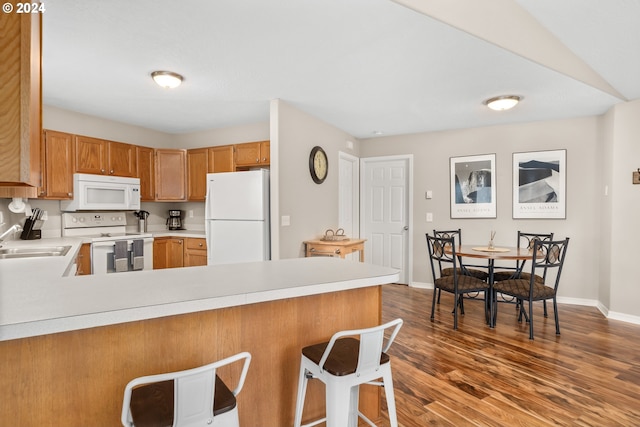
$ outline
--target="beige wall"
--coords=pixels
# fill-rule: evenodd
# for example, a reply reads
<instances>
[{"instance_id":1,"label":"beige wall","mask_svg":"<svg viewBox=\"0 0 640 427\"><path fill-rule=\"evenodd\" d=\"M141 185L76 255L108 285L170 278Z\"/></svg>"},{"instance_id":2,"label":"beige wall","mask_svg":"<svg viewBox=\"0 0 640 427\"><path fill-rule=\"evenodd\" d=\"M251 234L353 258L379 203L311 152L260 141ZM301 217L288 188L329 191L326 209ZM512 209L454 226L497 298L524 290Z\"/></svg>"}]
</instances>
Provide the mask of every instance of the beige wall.
<instances>
[{"instance_id":1,"label":"beige wall","mask_svg":"<svg viewBox=\"0 0 640 427\"><path fill-rule=\"evenodd\" d=\"M598 299L598 251L594 251L601 239L599 216L602 186L597 173L600 167L597 152L599 119L595 117L577 119L480 128L368 139L360 142L361 157L365 157L412 153L414 157L414 219L413 230L414 246L413 255L414 259L413 276L415 282L426 283L432 282L430 269L426 257L425 234L435 229L463 228L463 242L483 244L488 241L490 230L497 230L496 244L514 246L518 230L533 232L554 232L557 238L571 237L560 294L565 297L579 299L592 304ZM567 149L567 220L512 220L512 153L517 152ZM449 157L496 153L497 219L451 219L449 200ZM427 223L424 218L427 212L433 212L433 222ZM433 198L427 201L424 195L427 190L433 191Z\"/></svg>"},{"instance_id":2,"label":"beige wall","mask_svg":"<svg viewBox=\"0 0 640 427\"><path fill-rule=\"evenodd\" d=\"M139 145L157 148L176 148L173 135L123 123L49 106L43 105L43 128L53 130L105 139Z\"/></svg>"},{"instance_id":3,"label":"beige wall","mask_svg":"<svg viewBox=\"0 0 640 427\"><path fill-rule=\"evenodd\" d=\"M638 214L640 210L640 185L632 185L632 172L640 169L640 99L632 102L618 104L613 110L612 135L608 135L612 153L604 159L611 161L606 167L610 173L611 186L610 195L610 208L611 222L605 224L608 234L604 235L605 247L602 257L610 256L610 270L607 271L610 297L609 313L611 317L625 320L628 315L640 316L640 287L636 277L638 258L637 246L640 239L640 227L638 223Z\"/></svg>"},{"instance_id":4,"label":"beige wall","mask_svg":"<svg viewBox=\"0 0 640 427\"><path fill-rule=\"evenodd\" d=\"M270 138L269 133L269 121L252 124L197 132L173 135L174 148L195 148L224 145L267 140Z\"/></svg>"},{"instance_id":5,"label":"beige wall","mask_svg":"<svg viewBox=\"0 0 640 427\"><path fill-rule=\"evenodd\" d=\"M271 112L272 118L272 189L277 200L272 197L272 203L278 203L272 209L272 214L276 216L272 222L272 232L278 231L277 247L273 250L279 254L279 258L292 258L304 256L302 241L322 236L327 228L337 229L338 223L338 152L342 151L354 155L358 153L347 148L347 141L355 141L354 137L293 107L285 102L277 100L272 103ZM321 146L327 154L329 163L328 176L322 185L315 184L311 178L308 165L310 150L317 145ZM280 219L283 215L290 216L290 226L280 226ZM277 147L277 160L273 158L276 152L273 147ZM278 187L273 190L274 181Z\"/></svg>"}]
</instances>

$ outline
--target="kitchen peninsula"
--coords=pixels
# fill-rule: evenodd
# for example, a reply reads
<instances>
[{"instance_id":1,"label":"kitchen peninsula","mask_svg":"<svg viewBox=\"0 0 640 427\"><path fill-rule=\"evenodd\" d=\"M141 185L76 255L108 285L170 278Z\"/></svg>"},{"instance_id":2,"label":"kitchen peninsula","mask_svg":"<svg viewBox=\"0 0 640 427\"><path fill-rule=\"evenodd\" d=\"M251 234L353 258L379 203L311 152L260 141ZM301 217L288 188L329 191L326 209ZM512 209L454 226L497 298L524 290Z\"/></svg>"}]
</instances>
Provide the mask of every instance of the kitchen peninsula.
<instances>
[{"instance_id":1,"label":"kitchen peninsula","mask_svg":"<svg viewBox=\"0 0 640 427\"><path fill-rule=\"evenodd\" d=\"M0 363L2 367L0 417L12 420L15 425L71 426L118 425L124 387L129 380L137 376L194 367L243 351L249 351L253 358L245 386L238 399L241 426L275 426L292 425L300 351L303 346L329 338L337 330L373 326L381 321L381 285L397 281L398 273L393 269L330 258L306 258L264 262L110 274L100 277L63 275L79 246L78 240L66 256L34 260L0 260ZM361 407L375 419L379 413L379 390L363 390ZM320 415L323 410L322 388L318 387L309 391L307 416ZM231 369L220 374L231 381L240 373Z\"/></svg>"}]
</instances>

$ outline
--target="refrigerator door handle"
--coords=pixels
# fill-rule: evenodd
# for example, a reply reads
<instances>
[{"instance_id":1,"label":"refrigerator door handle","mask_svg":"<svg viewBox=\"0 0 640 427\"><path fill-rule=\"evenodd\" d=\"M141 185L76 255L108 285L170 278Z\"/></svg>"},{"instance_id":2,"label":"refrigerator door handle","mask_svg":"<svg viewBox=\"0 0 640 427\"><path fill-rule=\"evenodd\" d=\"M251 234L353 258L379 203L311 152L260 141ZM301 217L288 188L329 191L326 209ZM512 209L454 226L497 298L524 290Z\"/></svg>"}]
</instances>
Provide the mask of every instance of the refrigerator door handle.
<instances>
[{"instance_id":1,"label":"refrigerator door handle","mask_svg":"<svg viewBox=\"0 0 640 427\"><path fill-rule=\"evenodd\" d=\"M205 204L205 220L211 219L211 206L210 208L211 202L210 195L211 191L211 187L210 182L213 180L209 179L208 178L206 187Z\"/></svg>"}]
</instances>

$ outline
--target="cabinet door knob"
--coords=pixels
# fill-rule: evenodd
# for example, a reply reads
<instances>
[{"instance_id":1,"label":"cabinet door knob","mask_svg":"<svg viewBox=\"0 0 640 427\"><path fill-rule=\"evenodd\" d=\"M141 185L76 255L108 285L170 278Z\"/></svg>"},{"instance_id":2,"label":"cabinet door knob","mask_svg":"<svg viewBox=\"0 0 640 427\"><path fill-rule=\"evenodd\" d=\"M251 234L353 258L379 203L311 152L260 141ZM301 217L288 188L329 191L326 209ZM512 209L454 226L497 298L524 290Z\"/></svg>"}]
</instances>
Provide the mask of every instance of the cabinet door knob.
<instances>
[{"instance_id":1,"label":"cabinet door knob","mask_svg":"<svg viewBox=\"0 0 640 427\"><path fill-rule=\"evenodd\" d=\"M266 161L266 157L261 160Z\"/></svg>"},{"instance_id":2,"label":"cabinet door knob","mask_svg":"<svg viewBox=\"0 0 640 427\"><path fill-rule=\"evenodd\" d=\"M110 174L114 174L114 170L110 170L109 174L110 172Z\"/></svg>"},{"instance_id":3,"label":"cabinet door knob","mask_svg":"<svg viewBox=\"0 0 640 427\"><path fill-rule=\"evenodd\" d=\"M105 169L101 169L101 173L104 174L106 172Z\"/></svg>"},{"instance_id":4,"label":"cabinet door knob","mask_svg":"<svg viewBox=\"0 0 640 427\"><path fill-rule=\"evenodd\" d=\"M199 243L199 246L201 247L204 245L201 243Z\"/></svg>"},{"instance_id":5,"label":"cabinet door knob","mask_svg":"<svg viewBox=\"0 0 640 427\"><path fill-rule=\"evenodd\" d=\"M261 160L258 158L257 157L256 162L259 162Z\"/></svg>"},{"instance_id":6,"label":"cabinet door knob","mask_svg":"<svg viewBox=\"0 0 640 427\"><path fill-rule=\"evenodd\" d=\"M68 195L69 196L73 196L73 193L69 192Z\"/></svg>"}]
</instances>

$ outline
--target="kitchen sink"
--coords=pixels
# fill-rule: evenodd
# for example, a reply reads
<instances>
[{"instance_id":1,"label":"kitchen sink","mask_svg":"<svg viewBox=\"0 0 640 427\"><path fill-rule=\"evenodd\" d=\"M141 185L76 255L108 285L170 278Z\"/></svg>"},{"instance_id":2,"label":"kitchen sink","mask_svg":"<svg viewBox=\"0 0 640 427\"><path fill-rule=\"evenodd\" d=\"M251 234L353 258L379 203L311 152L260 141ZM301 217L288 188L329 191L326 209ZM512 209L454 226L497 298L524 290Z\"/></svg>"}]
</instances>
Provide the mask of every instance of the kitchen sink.
<instances>
[{"instance_id":1,"label":"kitchen sink","mask_svg":"<svg viewBox=\"0 0 640 427\"><path fill-rule=\"evenodd\" d=\"M66 255L72 246L55 246L53 247L39 247L17 248L0 248L0 259L9 259L22 258L39 257L62 256Z\"/></svg>"}]
</instances>

